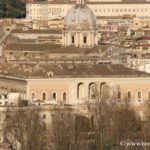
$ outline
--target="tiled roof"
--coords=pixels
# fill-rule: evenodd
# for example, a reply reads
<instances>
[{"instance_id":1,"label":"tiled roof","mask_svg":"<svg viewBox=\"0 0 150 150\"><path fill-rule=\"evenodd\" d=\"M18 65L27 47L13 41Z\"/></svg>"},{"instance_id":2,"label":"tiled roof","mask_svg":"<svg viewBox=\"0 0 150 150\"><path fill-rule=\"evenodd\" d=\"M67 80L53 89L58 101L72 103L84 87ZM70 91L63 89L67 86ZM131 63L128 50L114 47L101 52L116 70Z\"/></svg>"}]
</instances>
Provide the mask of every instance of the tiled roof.
<instances>
[{"instance_id":1,"label":"tiled roof","mask_svg":"<svg viewBox=\"0 0 150 150\"><path fill-rule=\"evenodd\" d=\"M15 29L11 31L13 32L11 33L27 33L25 34L29 33L32 34L30 33L34 34L32 33L37 34L62 34L62 30L52 29L47 30L49 29L46 30L30 30L32 29L28 30Z\"/></svg>"},{"instance_id":2,"label":"tiled roof","mask_svg":"<svg viewBox=\"0 0 150 150\"><path fill-rule=\"evenodd\" d=\"M46 64L26 64L18 65L14 66L10 65L3 67L1 67L1 71L0 75L3 75L3 77L10 76L14 77L27 78L72 78L78 78L82 77L86 78L101 77L110 77L114 78L119 77L117 78L140 77L150 77L150 74L144 72L138 71L132 69L126 68L122 65L101 64L48 64L44 63ZM48 75L52 73L53 74L51 77Z\"/></svg>"},{"instance_id":3,"label":"tiled roof","mask_svg":"<svg viewBox=\"0 0 150 150\"><path fill-rule=\"evenodd\" d=\"M60 46L62 45L47 44L18 44L12 43L14 44L8 44L5 49L5 50L18 51L43 51L50 50L58 48L62 47Z\"/></svg>"},{"instance_id":4,"label":"tiled roof","mask_svg":"<svg viewBox=\"0 0 150 150\"><path fill-rule=\"evenodd\" d=\"M89 48L83 49L73 46L65 47L60 46L62 45L56 44L20 44L22 43L18 44L14 43L13 44L9 44L5 47L5 51L32 51L30 52L35 51L48 51L50 53L61 54L65 53L70 54L83 54L96 53L94 52L98 53L99 51L99 47L97 46L93 48ZM101 45L100 48L103 52L106 48L108 48L108 45Z\"/></svg>"}]
</instances>

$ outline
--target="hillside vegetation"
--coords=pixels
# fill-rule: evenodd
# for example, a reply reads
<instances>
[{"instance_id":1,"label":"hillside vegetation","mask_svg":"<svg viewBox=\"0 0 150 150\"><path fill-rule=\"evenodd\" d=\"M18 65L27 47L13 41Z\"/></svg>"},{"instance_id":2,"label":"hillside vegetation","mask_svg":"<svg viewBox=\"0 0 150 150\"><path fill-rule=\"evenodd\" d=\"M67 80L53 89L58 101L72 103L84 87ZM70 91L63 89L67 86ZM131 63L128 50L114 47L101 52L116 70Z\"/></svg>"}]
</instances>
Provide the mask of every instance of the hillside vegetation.
<instances>
[{"instance_id":1,"label":"hillside vegetation","mask_svg":"<svg viewBox=\"0 0 150 150\"><path fill-rule=\"evenodd\" d=\"M25 3L21 0L0 0L0 19L5 18L24 18L25 16Z\"/></svg>"}]
</instances>

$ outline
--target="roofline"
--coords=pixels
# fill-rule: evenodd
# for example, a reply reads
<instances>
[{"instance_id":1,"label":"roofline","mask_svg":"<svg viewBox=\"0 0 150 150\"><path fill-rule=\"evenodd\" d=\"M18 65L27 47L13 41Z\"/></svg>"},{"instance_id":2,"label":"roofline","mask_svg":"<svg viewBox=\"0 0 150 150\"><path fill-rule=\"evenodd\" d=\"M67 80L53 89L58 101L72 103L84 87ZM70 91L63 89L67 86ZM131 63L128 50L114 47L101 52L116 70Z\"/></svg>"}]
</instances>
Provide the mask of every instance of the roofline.
<instances>
[{"instance_id":1,"label":"roofline","mask_svg":"<svg viewBox=\"0 0 150 150\"><path fill-rule=\"evenodd\" d=\"M17 77L9 75L6 75L0 74L0 80L1 78L4 79L17 80L18 81L27 82L27 81L25 78L21 77Z\"/></svg>"},{"instance_id":2,"label":"roofline","mask_svg":"<svg viewBox=\"0 0 150 150\"><path fill-rule=\"evenodd\" d=\"M84 4L90 5L92 5L103 4L101 5L106 4L150 4L150 2L144 1L146 2L135 2L131 1L133 2L87 2ZM64 2L59 2L51 1L53 2L47 1L36 1L32 2L28 2L25 4L43 4L48 5L46 4L60 5L74 5L77 3L75 2L66 3Z\"/></svg>"},{"instance_id":3,"label":"roofline","mask_svg":"<svg viewBox=\"0 0 150 150\"><path fill-rule=\"evenodd\" d=\"M46 80L44 81L49 80L61 80L68 79L66 80L82 79L90 79L88 78L93 79L93 78L100 79L118 79L116 78L121 79L146 79L144 78L148 79L149 78L150 80L150 75L141 75L143 74L139 75L141 74L137 75L139 74L135 75L131 75L127 74L129 75L104 75L90 76L86 76L84 75L83 77L81 76L78 77L60 76L50 78L46 78L30 77L24 78L26 77L18 77L6 75L0 75L0 78L8 79L13 80L22 81L20 82L36 81L40 80L42 81Z\"/></svg>"}]
</instances>

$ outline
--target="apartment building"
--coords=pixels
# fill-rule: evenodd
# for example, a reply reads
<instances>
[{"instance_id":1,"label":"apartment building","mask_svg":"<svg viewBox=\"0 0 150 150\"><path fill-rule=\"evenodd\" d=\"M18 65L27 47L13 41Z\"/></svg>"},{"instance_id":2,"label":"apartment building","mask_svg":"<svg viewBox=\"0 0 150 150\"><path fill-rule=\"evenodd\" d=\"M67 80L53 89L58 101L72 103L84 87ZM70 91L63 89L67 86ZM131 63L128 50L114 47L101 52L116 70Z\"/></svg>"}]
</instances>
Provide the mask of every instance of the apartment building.
<instances>
[{"instance_id":1,"label":"apartment building","mask_svg":"<svg viewBox=\"0 0 150 150\"><path fill-rule=\"evenodd\" d=\"M106 16L114 16L133 15L139 17L150 17L150 1L146 0L145 1L137 0L136 1L126 0L89 0L84 2L90 7L97 17ZM26 18L30 20L47 20L59 18L64 18L64 17L69 9L73 6L72 5L76 3L76 1L75 0L71 1L57 0L49 0L47 1L31 1L26 4Z\"/></svg>"}]
</instances>

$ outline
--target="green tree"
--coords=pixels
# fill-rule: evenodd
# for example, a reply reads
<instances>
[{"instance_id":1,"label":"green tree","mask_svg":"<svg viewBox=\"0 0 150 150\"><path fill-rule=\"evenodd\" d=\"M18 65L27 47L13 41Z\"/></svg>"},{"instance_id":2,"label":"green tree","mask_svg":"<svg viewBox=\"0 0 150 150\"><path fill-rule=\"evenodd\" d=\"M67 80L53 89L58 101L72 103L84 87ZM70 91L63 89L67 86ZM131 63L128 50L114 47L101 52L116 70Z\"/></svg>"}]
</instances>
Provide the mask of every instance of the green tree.
<instances>
[{"instance_id":1,"label":"green tree","mask_svg":"<svg viewBox=\"0 0 150 150\"><path fill-rule=\"evenodd\" d=\"M0 0L0 16L1 20L3 18L24 18L25 16L26 9L25 8L25 3L23 1L19 0Z\"/></svg>"}]
</instances>

